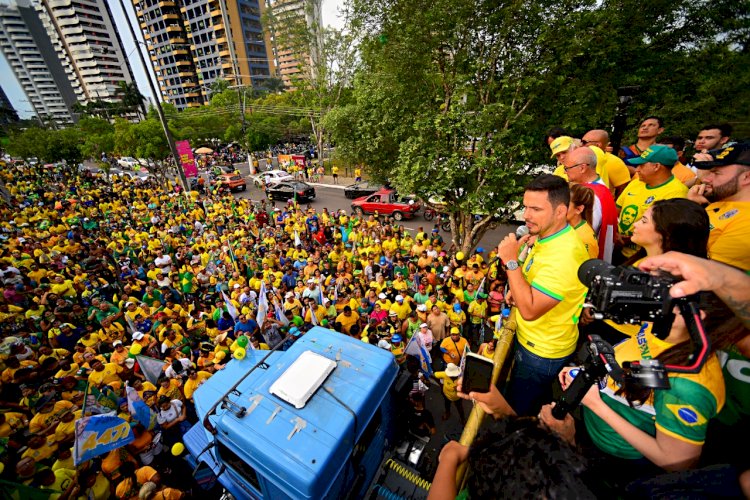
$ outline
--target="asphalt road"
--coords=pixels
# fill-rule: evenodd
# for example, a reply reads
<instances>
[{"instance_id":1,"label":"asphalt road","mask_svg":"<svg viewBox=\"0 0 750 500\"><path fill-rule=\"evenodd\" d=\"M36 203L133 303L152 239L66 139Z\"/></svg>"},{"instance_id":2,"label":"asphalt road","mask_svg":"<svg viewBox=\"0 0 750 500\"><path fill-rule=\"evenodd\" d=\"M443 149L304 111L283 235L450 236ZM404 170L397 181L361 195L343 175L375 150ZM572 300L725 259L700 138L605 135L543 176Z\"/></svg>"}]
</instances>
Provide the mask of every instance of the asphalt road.
<instances>
[{"instance_id":1,"label":"asphalt road","mask_svg":"<svg viewBox=\"0 0 750 500\"><path fill-rule=\"evenodd\" d=\"M351 212L351 200L345 198L343 188L346 186L334 187L327 185L313 184L316 191L316 199L306 205L314 208L320 213L325 207L330 212L344 209L347 213ZM501 239L510 232L514 232L519 225L503 224L493 230L489 230L481 240L478 246L483 247L487 252L498 245ZM434 222L426 221L423 216L423 209L416 217L402 222L405 228L415 233L422 227L427 233L433 228ZM244 176L248 182L247 191L236 193L235 196L239 198L247 198L258 201L266 198L264 192L256 188L248 178ZM446 243L450 241L451 233L440 231Z\"/></svg>"}]
</instances>

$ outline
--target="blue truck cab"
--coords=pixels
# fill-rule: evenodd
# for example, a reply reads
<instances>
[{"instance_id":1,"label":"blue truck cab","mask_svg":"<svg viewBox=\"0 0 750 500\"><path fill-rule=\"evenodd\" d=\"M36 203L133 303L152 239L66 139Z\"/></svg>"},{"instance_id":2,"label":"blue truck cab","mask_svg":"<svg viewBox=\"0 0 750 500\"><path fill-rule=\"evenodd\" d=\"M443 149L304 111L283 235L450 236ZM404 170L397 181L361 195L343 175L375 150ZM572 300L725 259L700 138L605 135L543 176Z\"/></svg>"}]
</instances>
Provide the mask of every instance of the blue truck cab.
<instances>
[{"instance_id":1,"label":"blue truck cab","mask_svg":"<svg viewBox=\"0 0 750 500\"><path fill-rule=\"evenodd\" d=\"M200 386L193 396L200 421L183 437L193 465L210 468L219 481L235 498L308 499L363 497L379 467L388 446L393 444L393 384L399 372L392 353L324 328L315 327L300 338L286 351L249 351L243 360L234 360Z\"/></svg>"}]
</instances>

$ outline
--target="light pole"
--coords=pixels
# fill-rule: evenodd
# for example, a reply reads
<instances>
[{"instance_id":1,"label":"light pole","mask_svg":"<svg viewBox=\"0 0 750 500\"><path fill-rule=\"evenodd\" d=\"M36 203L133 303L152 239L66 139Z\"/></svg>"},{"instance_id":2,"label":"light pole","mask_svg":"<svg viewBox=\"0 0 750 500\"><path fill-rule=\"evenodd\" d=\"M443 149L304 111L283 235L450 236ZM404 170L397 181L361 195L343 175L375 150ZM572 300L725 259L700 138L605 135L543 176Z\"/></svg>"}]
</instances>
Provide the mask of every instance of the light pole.
<instances>
[{"instance_id":1,"label":"light pole","mask_svg":"<svg viewBox=\"0 0 750 500\"><path fill-rule=\"evenodd\" d=\"M155 102L156 110L162 125L180 180L183 189L185 193L189 192L190 188L179 158L173 138L169 130L160 101L160 93L157 92L150 77L149 76L148 81L152 94L155 98ZM134 29L132 25L123 0L119 0L124 16L132 37L136 45L136 51L145 72L148 76L149 71L142 53L138 45L138 40Z\"/></svg>"}]
</instances>

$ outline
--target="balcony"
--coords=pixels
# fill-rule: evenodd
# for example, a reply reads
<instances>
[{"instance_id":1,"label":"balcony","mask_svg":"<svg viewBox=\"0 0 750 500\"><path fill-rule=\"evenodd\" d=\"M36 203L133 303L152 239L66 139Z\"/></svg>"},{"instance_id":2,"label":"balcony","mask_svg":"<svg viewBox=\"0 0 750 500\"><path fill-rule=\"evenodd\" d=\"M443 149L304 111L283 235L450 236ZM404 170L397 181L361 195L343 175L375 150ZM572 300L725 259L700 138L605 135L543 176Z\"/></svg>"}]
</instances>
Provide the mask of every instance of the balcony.
<instances>
[{"instance_id":1,"label":"balcony","mask_svg":"<svg viewBox=\"0 0 750 500\"><path fill-rule=\"evenodd\" d=\"M159 7L163 8L164 7L176 7L175 2L171 0L162 0L158 2Z\"/></svg>"},{"instance_id":2,"label":"balcony","mask_svg":"<svg viewBox=\"0 0 750 500\"><path fill-rule=\"evenodd\" d=\"M178 14L174 13L165 13L167 14L163 14L162 17L165 21L168 20L179 20L179 18Z\"/></svg>"},{"instance_id":3,"label":"balcony","mask_svg":"<svg viewBox=\"0 0 750 500\"><path fill-rule=\"evenodd\" d=\"M175 60L175 65L179 67L180 66L191 66L192 64L193 63L189 60L177 60L176 62Z\"/></svg>"},{"instance_id":4,"label":"balcony","mask_svg":"<svg viewBox=\"0 0 750 500\"><path fill-rule=\"evenodd\" d=\"M173 32L180 33L183 29L181 25L177 24L166 25L166 30L168 33Z\"/></svg>"},{"instance_id":5,"label":"balcony","mask_svg":"<svg viewBox=\"0 0 750 500\"><path fill-rule=\"evenodd\" d=\"M195 77L195 73L192 71L178 71L177 75L181 76L179 77L190 78Z\"/></svg>"}]
</instances>

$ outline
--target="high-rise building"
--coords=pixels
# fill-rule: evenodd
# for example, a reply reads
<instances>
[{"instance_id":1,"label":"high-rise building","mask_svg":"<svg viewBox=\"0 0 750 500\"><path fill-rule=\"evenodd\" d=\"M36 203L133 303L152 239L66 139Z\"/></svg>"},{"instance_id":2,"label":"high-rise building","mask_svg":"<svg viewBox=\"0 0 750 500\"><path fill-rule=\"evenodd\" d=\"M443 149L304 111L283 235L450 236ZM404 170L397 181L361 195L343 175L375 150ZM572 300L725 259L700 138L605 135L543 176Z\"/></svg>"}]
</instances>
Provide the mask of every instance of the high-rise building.
<instances>
[{"instance_id":1,"label":"high-rise building","mask_svg":"<svg viewBox=\"0 0 750 500\"><path fill-rule=\"evenodd\" d=\"M76 95L50 39L35 10L26 0L19 0L14 5L0 4L0 47L26 96L29 104L36 115L43 123L67 124L73 121L73 106L76 101Z\"/></svg>"},{"instance_id":2,"label":"high-rise building","mask_svg":"<svg viewBox=\"0 0 750 500\"><path fill-rule=\"evenodd\" d=\"M120 99L118 92L122 83L133 84L134 78L107 1L103 0L33 0L40 19L44 25L73 86L80 102L100 100L114 101Z\"/></svg>"},{"instance_id":3,"label":"high-rise building","mask_svg":"<svg viewBox=\"0 0 750 500\"><path fill-rule=\"evenodd\" d=\"M163 98L180 109L202 105L209 101L211 85L219 79L227 80L231 85L251 86L270 75L270 68L260 25L260 7L257 0L132 0L140 26L147 43L151 60Z\"/></svg>"},{"instance_id":4,"label":"high-rise building","mask_svg":"<svg viewBox=\"0 0 750 500\"><path fill-rule=\"evenodd\" d=\"M12 104L5 93L4 89L0 86L0 124L7 124L19 121L18 115Z\"/></svg>"},{"instance_id":5,"label":"high-rise building","mask_svg":"<svg viewBox=\"0 0 750 500\"><path fill-rule=\"evenodd\" d=\"M287 90L293 88L295 79L305 76L314 76L317 60L317 51L322 42L322 0L267 0L267 9L270 9L272 22L269 28L275 67ZM300 30L306 32L300 36Z\"/></svg>"}]
</instances>

